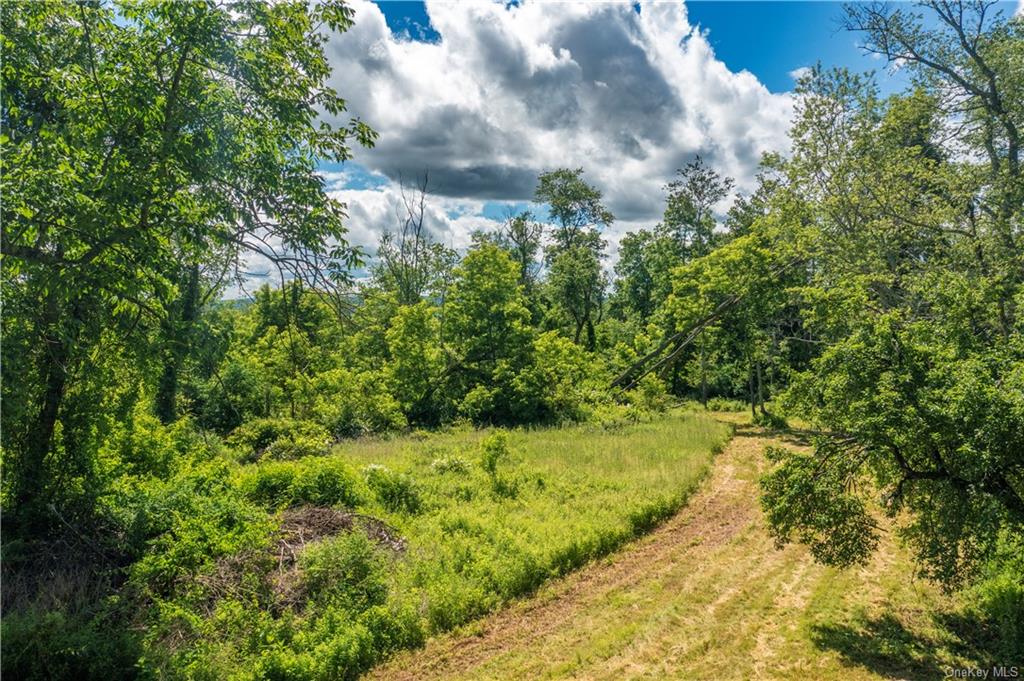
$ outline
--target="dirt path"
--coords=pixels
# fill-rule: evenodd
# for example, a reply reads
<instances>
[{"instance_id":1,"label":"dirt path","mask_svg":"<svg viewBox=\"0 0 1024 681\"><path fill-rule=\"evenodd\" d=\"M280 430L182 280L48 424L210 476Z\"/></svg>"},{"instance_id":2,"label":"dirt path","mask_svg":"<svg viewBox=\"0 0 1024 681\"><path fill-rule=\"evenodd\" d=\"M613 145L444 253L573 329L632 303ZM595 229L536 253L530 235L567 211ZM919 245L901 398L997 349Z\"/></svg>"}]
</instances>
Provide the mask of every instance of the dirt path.
<instances>
[{"instance_id":1,"label":"dirt path","mask_svg":"<svg viewBox=\"0 0 1024 681\"><path fill-rule=\"evenodd\" d=\"M652 533L616 553L542 589L538 594L451 634L433 639L423 649L402 655L370 674L378 679L643 678L939 678L943 633L930 628L928 614L936 607L951 607L929 586L914 580L909 562L894 546L884 546L873 563L860 571L837 572L814 564L803 548L792 546L778 551L767 534L757 502L756 479L764 467L763 447L776 441L756 430L744 427L716 459L710 476L684 509ZM883 647L872 627L898 626L902 648Z\"/></svg>"}]
</instances>

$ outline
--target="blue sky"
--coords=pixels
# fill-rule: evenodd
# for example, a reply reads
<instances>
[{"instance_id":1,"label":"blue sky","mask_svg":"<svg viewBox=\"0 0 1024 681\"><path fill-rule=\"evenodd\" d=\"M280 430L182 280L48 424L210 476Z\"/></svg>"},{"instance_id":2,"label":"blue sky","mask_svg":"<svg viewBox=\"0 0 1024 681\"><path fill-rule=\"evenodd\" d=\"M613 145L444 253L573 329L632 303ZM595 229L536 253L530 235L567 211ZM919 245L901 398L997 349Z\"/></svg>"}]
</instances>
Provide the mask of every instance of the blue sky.
<instances>
[{"instance_id":1,"label":"blue sky","mask_svg":"<svg viewBox=\"0 0 1024 681\"><path fill-rule=\"evenodd\" d=\"M857 71L879 70L881 66L877 59L863 53L857 46L857 36L841 29L840 21L843 13L841 2L825 1L715 0L692 0L685 3L692 23L709 32L709 40L719 58L733 71L748 70L773 92L784 92L792 89L793 83L790 72L820 60L825 66L842 66ZM407 32L411 38L419 40L437 40L439 35L432 27L423 2L385 0L378 3L391 30L396 33ZM884 76L878 81L884 91L894 91L904 83L903 79ZM1015 1L1000 2L998 8L1010 15L1016 9Z\"/></svg>"},{"instance_id":2,"label":"blue sky","mask_svg":"<svg viewBox=\"0 0 1024 681\"><path fill-rule=\"evenodd\" d=\"M484 2L433 3L354 0L355 26L332 39L328 51L334 71L331 84L349 102L349 111L334 122L347 123L349 114L361 117L381 134L373 150L356 149L353 161L323 167L330 189L348 204L350 239L372 252L382 232L393 227L402 202L399 178L409 180L429 170L431 192L428 224L439 240L457 248L466 247L472 230L493 228L511 210L544 209L530 204L538 173L560 167L583 167L587 179L601 190L617 221L606 232L612 257L621 234L658 222L664 203L664 188L677 169L698 155L724 175L734 178L738 192L751 192L761 155L769 150L786 154L794 104L794 71L817 63L860 71L875 70L883 94L903 89L904 75L889 73L883 61L860 53L857 35L841 30L842 5L837 2L728 2L552 3L524 2L513 6ZM1006 1L1001 8L1010 15L1018 4Z\"/></svg>"}]
</instances>

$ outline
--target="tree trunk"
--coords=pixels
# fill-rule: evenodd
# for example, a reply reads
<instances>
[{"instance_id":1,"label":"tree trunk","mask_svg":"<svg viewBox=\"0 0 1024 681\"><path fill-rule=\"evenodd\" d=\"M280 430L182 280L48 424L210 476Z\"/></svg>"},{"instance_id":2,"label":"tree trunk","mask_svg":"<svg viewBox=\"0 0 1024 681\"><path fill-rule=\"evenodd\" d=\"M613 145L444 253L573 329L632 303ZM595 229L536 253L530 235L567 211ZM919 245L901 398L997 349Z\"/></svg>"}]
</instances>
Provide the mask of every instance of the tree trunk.
<instances>
[{"instance_id":1,"label":"tree trunk","mask_svg":"<svg viewBox=\"0 0 1024 681\"><path fill-rule=\"evenodd\" d=\"M708 397L707 372L706 356L703 350L701 350L699 355L700 371L700 378L701 402L704 408L707 409Z\"/></svg>"},{"instance_id":2,"label":"tree trunk","mask_svg":"<svg viewBox=\"0 0 1024 681\"><path fill-rule=\"evenodd\" d=\"M751 410L752 418L756 418L756 397L754 385L754 374L753 363L752 361L748 367L748 392Z\"/></svg>"},{"instance_id":3,"label":"tree trunk","mask_svg":"<svg viewBox=\"0 0 1024 681\"><path fill-rule=\"evenodd\" d=\"M171 423L177 419L177 396L181 366L189 346L189 339L198 316L199 290L199 267L197 263L188 268L187 279L178 299L168 312L168 318L164 325L165 341L164 366L159 380L155 397L155 410L162 423Z\"/></svg>"},{"instance_id":4,"label":"tree trunk","mask_svg":"<svg viewBox=\"0 0 1024 681\"><path fill-rule=\"evenodd\" d=\"M47 300L44 314L40 324L40 337L44 346L39 358L39 373L44 385L40 409L28 430L23 448L23 456L18 473L17 488L15 495L16 507L22 516L31 520L38 520L41 516L38 509L47 499L45 484L45 460L51 448L58 418L66 393L69 355L73 339L65 338L59 323L61 314L57 307L55 297L52 293ZM77 318L78 310L76 305L72 316Z\"/></svg>"},{"instance_id":5,"label":"tree trunk","mask_svg":"<svg viewBox=\"0 0 1024 681\"><path fill-rule=\"evenodd\" d=\"M762 415L766 415L765 403L763 391L763 381L762 368L760 358L755 361L756 374L757 396L760 411Z\"/></svg>"}]
</instances>

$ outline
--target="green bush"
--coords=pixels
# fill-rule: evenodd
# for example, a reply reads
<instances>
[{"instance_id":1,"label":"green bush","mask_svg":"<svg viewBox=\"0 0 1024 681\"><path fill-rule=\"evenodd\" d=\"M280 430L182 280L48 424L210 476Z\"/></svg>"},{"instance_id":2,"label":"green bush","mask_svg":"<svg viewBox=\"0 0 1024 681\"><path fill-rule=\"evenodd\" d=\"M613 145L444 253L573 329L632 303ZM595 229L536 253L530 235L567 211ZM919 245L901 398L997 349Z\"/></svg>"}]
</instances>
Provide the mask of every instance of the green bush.
<instances>
[{"instance_id":1,"label":"green bush","mask_svg":"<svg viewBox=\"0 0 1024 681\"><path fill-rule=\"evenodd\" d=\"M469 463L456 455L438 457L431 462L431 468L438 473L466 473L469 469Z\"/></svg>"},{"instance_id":2,"label":"green bush","mask_svg":"<svg viewBox=\"0 0 1024 681\"><path fill-rule=\"evenodd\" d=\"M501 430L497 430L486 437L481 441L480 448L480 462L481 466L486 473L493 478L496 478L498 463L503 460L509 458L508 436L506 432Z\"/></svg>"},{"instance_id":3,"label":"green bush","mask_svg":"<svg viewBox=\"0 0 1024 681\"><path fill-rule=\"evenodd\" d=\"M0 627L2 674L4 678L28 681L51 681L89 679L105 680L132 679L137 677L136 664L141 652L139 634L123 626L123 614L117 616L107 608L98 614L88 612L69 614L63 611L49 611L5 612Z\"/></svg>"},{"instance_id":4,"label":"green bush","mask_svg":"<svg viewBox=\"0 0 1024 681\"><path fill-rule=\"evenodd\" d=\"M756 413L752 420L755 425L771 430L784 430L788 428L788 423L784 417L775 413L766 411Z\"/></svg>"},{"instance_id":5,"label":"green bush","mask_svg":"<svg viewBox=\"0 0 1024 681\"><path fill-rule=\"evenodd\" d=\"M364 476L369 487L374 493L381 505L390 511L394 512L415 514L420 511L422 504L417 487L413 479L406 475L392 471L383 466L372 464L364 468Z\"/></svg>"},{"instance_id":6,"label":"green bush","mask_svg":"<svg viewBox=\"0 0 1024 681\"><path fill-rule=\"evenodd\" d=\"M227 444L238 449L242 457L250 460L263 457L274 459L294 459L309 455L321 455L327 453L330 441L329 433L326 428L314 422L283 418L263 418L253 420L241 425L229 434L225 440Z\"/></svg>"},{"instance_id":7,"label":"green bush","mask_svg":"<svg viewBox=\"0 0 1024 681\"><path fill-rule=\"evenodd\" d=\"M303 585L311 599L321 603L331 603L349 612L362 612L373 606L382 604L387 600L388 590L385 578L385 564L378 550L365 534L355 531L306 547L299 560Z\"/></svg>"},{"instance_id":8,"label":"green bush","mask_svg":"<svg viewBox=\"0 0 1024 681\"><path fill-rule=\"evenodd\" d=\"M359 479L345 460L335 457L309 457L294 461L267 462L248 467L239 474L238 488L247 499L272 508L281 508L305 504L354 507L363 502L364 496L360 491Z\"/></svg>"},{"instance_id":9,"label":"green bush","mask_svg":"<svg viewBox=\"0 0 1024 681\"><path fill-rule=\"evenodd\" d=\"M714 411L723 411L728 412L743 411L749 407L745 402L736 399L721 397L713 397L707 400L707 409Z\"/></svg>"},{"instance_id":10,"label":"green bush","mask_svg":"<svg viewBox=\"0 0 1024 681\"><path fill-rule=\"evenodd\" d=\"M988 646L992 651L996 660L1011 661L1017 660L1024 651L1024 538L1012 537L1007 533L1000 539L998 551L983 567L980 579L970 590L974 607L981 620L989 624L991 640Z\"/></svg>"}]
</instances>

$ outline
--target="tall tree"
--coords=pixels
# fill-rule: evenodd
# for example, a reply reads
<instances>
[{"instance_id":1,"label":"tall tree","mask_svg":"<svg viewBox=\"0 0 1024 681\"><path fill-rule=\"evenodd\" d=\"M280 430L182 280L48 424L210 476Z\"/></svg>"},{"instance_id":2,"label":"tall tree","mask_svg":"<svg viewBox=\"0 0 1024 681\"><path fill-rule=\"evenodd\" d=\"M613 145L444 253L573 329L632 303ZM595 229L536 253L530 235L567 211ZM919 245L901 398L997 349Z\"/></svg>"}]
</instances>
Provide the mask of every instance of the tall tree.
<instances>
[{"instance_id":1,"label":"tall tree","mask_svg":"<svg viewBox=\"0 0 1024 681\"><path fill-rule=\"evenodd\" d=\"M729 195L734 183L731 178L723 177L698 156L677 171L677 177L666 186L668 194L662 227L679 243L687 260L707 255L715 246L719 239L715 231L717 224L714 213L715 206Z\"/></svg>"},{"instance_id":2,"label":"tall tree","mask_svg":"<svg viewBox=\"0 0 1024 681\"><path fill-rule=\"evenodd\" d=\"M805 323L822 348L809 370L797 376L788 398L792 406L823 428L813 455L775 451L776 467L764 482L764 506L779 541L804 540L825 563L848 564L865 560L878 540L859 481L868 478L883 490L885 505L916 552L926 574L954 586L970 576L1004 531L1019 534L1024 524L1024 328L1019 311L1024 268L1019 245L1024 206L1019 165L1019 131L1024 119L1020 87L1024 57L1021 23L993 16L991 3L928 2L933 22L927 27L915 10L879 5L851 5L848 26L864 33L865 48L899 62L915 76L912 92L880 102L869 82L845 73L814 72L803 86L800 109L794 129L794 155L787 169L793 187L811 206L813 277L803 291Z\"/></svg>"},{"instance_id":3,"label":"tall tree","mask_svg":"<svg viewBox=\"0 0 1024 681\"><path fill-rule=\"evenodd\" d=\"M95 368L100 344L141 342L142 331L159 326L174 299L192 300L190 267L215 253L230 252L241 273L247 253L258 254L291 276L304 278L323 288L343 283L358 254L344 242L343 206L327 196L315 169L319 160L347 160L351 143L372 144L375 134L359 120L337 128L321 122L321 114L341 115L346 104L326 83L331 70L323 50L330 31L349 28L352 12L344 3L330 1L312 4L116 3L4 3L0 9L4 46L1 150L7 163L2 183L6 212L2 231L4 315L4 448L10 455L14 505L33 510L57 493L54 472L74 460L88 462L96 420L87 413L104 402L104 384ZM186 254L183 278L179 255Z\"/></svg>"},{"instance_id":4,"label":"tall tree","mask_svg":"<svg viewBox=\"0 0 1024 681\"><path fill-rule=\"evenodd\" d=\"M545 255L550 271L548 282L548 295L557 313L569 322L571 335L576 343L585 342L587 348L593 350L596 345L596 326L603 314L607 278L601 263L605 245L598 228L610 225L614 218L601 202L602 193L582 180L582 169L560 169L540 175L534 200L548 205L555 227Z\"/></svg>"},{"instance_id":5,"label":"tall tree","mask_svg":"<svg viewBox=\"0 0 1024 681\"><path fill-rule=\"evenodd\" d=\"M442 297L455 259L454 252L434 239L427 224L428 175L424 174L423 178L412 188L407 188L404 182L400 181L401 205L396 207L396 220L398 227L393 231L386 231L380 238L377 255L378 261L374 268L375 281L386 289L394 292L400 305L415 305L426 295L433 294Z\"/></svg>"}]
</instances>

